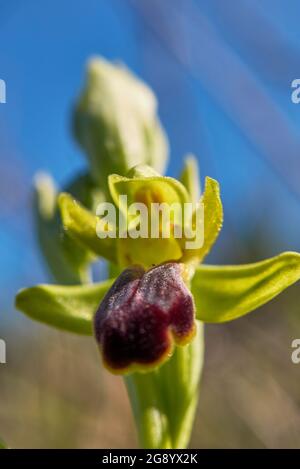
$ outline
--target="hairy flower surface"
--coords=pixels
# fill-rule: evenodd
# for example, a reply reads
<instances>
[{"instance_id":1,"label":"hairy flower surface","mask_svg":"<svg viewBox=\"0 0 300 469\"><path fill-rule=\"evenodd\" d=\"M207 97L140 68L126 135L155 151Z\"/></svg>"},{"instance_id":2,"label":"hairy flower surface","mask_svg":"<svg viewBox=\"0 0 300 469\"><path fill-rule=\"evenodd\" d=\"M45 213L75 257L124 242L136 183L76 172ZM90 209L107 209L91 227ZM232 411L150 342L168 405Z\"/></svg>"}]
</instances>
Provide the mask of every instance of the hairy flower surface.
<instances>
[{"instance_id":1,"label":"hairy flower surface","mask_svg":"<svg viewBox=\"0 0 300 469\"><path fill-rule=\"evenodd\" d=\"M102 352L104 364L113 372L123 372L133 367L143 368L156 365L168 357L172 352L174 342L181 345L186 344L194 336L195 322L195 315L193 297L182 279L183 265L175 263L165 263L146 272L140 267L136 266L128 268L120 275L103 300L95 316L94 325L96 338Z\"/></svg>"}]
</instances>

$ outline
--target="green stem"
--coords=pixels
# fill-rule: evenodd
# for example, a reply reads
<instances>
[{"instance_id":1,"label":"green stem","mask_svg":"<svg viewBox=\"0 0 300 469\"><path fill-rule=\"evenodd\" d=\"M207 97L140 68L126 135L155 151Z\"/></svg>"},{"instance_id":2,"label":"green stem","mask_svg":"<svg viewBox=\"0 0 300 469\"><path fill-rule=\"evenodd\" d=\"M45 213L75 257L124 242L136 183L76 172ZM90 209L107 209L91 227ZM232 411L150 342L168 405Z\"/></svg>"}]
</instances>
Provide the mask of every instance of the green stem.
<instances>
[{"instance_id":1,"label":"green stem","mask_svg":"<svg viewBox=\"0 0 300 469\"><path fill-rule=\"evenodd\" d=\"M168 418L165 412L160 393L158 391L157 374L155 371L148 373L135 373L126 377L125 381L132 407L134 416L136 422L140 445L144 448L159 448L163 449L172 448Z\"/></svg>"},{"instance_id":2,"label":"green stem","mask_svg":"<svg viewBox=\"0 0 300 469\"><path fill-rule=\"evenodd\" d=\"M203 339L203 324L198 322L197 327L197 334L195 338L189 345L182 347L176 347L173 356L161 367L149 373L135 373L127 376L125 380L137 427L140 445L145 448L157 448L162 449L171 448L175 449L187 447L189 442L198 399L199 382L202 369L204 344Z\"/></svg>"}]
</instances>

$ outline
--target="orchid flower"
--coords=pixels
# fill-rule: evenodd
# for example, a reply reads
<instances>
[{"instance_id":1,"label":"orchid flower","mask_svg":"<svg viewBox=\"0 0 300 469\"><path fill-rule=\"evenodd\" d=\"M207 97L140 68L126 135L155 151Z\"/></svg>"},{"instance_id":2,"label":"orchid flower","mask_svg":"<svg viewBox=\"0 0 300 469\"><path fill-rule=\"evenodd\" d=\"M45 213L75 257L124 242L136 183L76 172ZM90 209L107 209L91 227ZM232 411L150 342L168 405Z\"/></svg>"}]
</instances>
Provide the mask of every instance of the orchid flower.
<instances>
[{"instance_id":1,"label":"orchid flower","mask_svg":"<svg viewBox=\"0 0 300 469\"><path fill-rule=\"evenodd\" d=\"M253 264L221 266L205 265L203 261L215 243L223 223L223 213L219 184L215 179L207 178L201 195L196 159L187 159L180 180L160 175L158 166L163 167L167 156L167 143L155 114L156 104L152 92L124 69L96 59L90 66L87 86L76 108L75 127L78 140L88 154L91 172L72 183L59 196L47 178L43 177L38 179L35 205L41 246L54 276L63 280L63 285L40 285L22 290L16 296L16 307L31 318L69 332L90 335L99 349L103 364L109 372L123 375L133 410L141 446L148 448L184 448L188 445L198 399L204 347L203 323L220 323L236 319L258 308L300 279L300 254L289 252ZM183 241L175 237L172 231L168 238L135 237L101 237L97 231L98 217L95 213L95 207L102 199L112 202L119 213L125 210L119 202L119 195L125 195L130 202L150 204L157 201L168 204L201 203L204 211L204 242L198 249L188 249ZM107 260L110 274L107 280L96 283L87 282L89 264L98 257ZM136 147L130 139L130 131L136 140ZM63 226L63 238L58 228L61 221Z\"/></svg>"}]
</instances>

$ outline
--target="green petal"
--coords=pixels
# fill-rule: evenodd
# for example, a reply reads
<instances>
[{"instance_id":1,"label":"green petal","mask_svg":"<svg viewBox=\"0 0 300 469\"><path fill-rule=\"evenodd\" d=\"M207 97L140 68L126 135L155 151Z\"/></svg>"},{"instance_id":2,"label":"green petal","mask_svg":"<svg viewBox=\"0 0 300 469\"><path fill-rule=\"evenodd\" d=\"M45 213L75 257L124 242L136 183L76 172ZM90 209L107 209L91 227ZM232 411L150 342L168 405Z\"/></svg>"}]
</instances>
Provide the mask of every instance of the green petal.
<instances>
[{"instance_id":1,"label":"green petal","mask_svg":"<svg viewBox=\"0 0 300 469\"><path fill-rule=\"evenodd\" d=\"M99 219L88 210L84 208L81 204L68 194L62 193L59 197L59 206L61 211L62 221L65 229L69 236L70 236L97 255L105 258L113 262L116 262L116 239L107 237L105 238L99 238L96 231L97 223Z\"/></svg>"},{"instance_id":2,"label":"green petal","mask_svg":"<svg viewBox=\"0 0 300 469\"><path fill-rule=\"evenodd\" d=\"M16 297L16 308L35 320L51 325L57 328L88 335L92 335L92 322L93 316L102 299L112 284L114 280L108 280L103 282L91 285L66 286L48 285L41 285L21 290Z\"/></svg>"},{"instance_id":3,"label":"green petal","mask_svg":"<svg viewBox=\"0 0 300 469\"><path fill-rule=\"evenodd\" d=\"M275 257L259 262L251 264L236 266L209 266L202 265L197 268L195 275L192 281L192 291L196 305L198 319L207 322L223 322L235 319L248 313L269 301L291 285L300 279L300 254L292 252L285 252Z\"/></svg>"},{"instance_id":4,"label":"green petal","mask_svg":"<svg viewBox=\"0 0 300 469\"><path fill-rule=\"evenodd\" d=\"M196 260L200 263L210 251L218 236L223 224L223 211L222 202L220 196L220 190L218 182L211 178L207 177L205 181L205 190L199 202L203 204L204 210L204 241L203 246L199 249L190 249L186 251L182 261L187 262Z\"/></svg>"},{"instance_id":5,"label":"green petal","mask_svg":"<svg viewBox=\"0 0 300 469\"><path fill-rule=\"evenodd\" d=\"M205 189L202 198L202 202L204 205L204 245L200 250L198 254L201 261L209 253L217 238L222 227L223 221L223 211L222 202L220 196L220 190L219 183L215 180L211 178L207 177L205 183Z\"/></svg>"},{"instance_id":6,"label":"green petal","mask_svg":"<svg viewBox=\"0 0 300 469\"><path fill-rule=\"evenodd\" d=\"M200 178L199 172L198 163L196 159L193 155L186 156L184 167L180 177L180 180L187 190L191 200L195 204L199 201L201 193Z\"/></svg>"}]
</instances>

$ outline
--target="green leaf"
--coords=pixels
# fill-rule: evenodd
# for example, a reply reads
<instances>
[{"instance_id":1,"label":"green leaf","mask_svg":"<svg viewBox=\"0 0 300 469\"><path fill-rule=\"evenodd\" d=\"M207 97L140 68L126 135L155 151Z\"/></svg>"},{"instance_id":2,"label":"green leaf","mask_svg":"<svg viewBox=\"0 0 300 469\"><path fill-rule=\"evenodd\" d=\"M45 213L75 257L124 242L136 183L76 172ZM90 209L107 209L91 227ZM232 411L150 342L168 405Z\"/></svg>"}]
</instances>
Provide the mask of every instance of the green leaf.
<instances>
[{"instance_id":1,"label":"green leaf","mask_svg":"<svg viewBox=\"0 0 300 469\"><path fill-rule=\"evenodd\" d=\"M99 238L97 234L97 229L98 217L85 208L69 194L61 193L58 201L61 212L62 221L65 229L68 235L73 238L83 246L93 252L97 255L103 257L112 262L116 262L116 239L107 237L103 238Z\"/></svg>"},{"instance_id":2,"label":"green leaf","mask_svg":"<svg viewBox=\"0 0 300 469\"><path fill-rule=\"evenodd\" d=\"M198 164L196 158L192 155L186 156L184 168L180 176L180 180L187 190L189 194L191 201L196 204L199 201L201 193L200 178Z\"/></svg>"},{"instance_id":3,"label":"green leaf","mask_svg":"<svg viewBox=\"0 0 300 469\"><path fill-rule=\"evenodd\" d=\"M16 297L16 308L35 320L51 325L57 328L88 335L92 335L92 324L93 316L102 299L112 284L114 280L108 280L100 283L88 285L68 286L46 285L41 285L21 290Z\"/></svg>"},{"instance_id":4,"label":"green leaf","mask_svg":"<svg viewBox=\"0 0 300 469\"><path fill-rule=\"evenodd\" d=\"M232 320L244 315L264 304L269 301L280 293L285 289L300 279L300 254L293 252L285 252L275 257L259 262L251 264L232 266L218 266L200 265L196 270L195 276L192 281L192 291L196 304L197 316L201 321L218 323Z\"/></svg>"},{"instance_id":5,"label":"green leaf","mask_svg":"<svg viewBox=\"0 0 300 469\"><path fill-rule=\"evenodd\" d=\"M210 251L216 240L222 227L223 221L223 211L222 202L220 196L220 189L217 181L211 178L207 177L205 181L205 188L199 203L203 203L204 213L204 241L203 246L199 249L192 249L186 250L182 261L187 263L193 261L201 262Z\"/></svg>"},{"instance_id":6,"label":"green leaf","mask_svg":"<svg viewBox=\"0 0 300 469\"><path fill-rule=\"evenodd\" d=\"M168 144L166 136L157 116L157 101L151 89L128 70L122 64L113 64L101 58L94 58L88 63L86 81L85 86L78 100L74 114L74 132L76 139L87 155L91 168L91 173L95 180L106 186L108 175L114 173L125 175L132 166L139 164L148 164L160 172L164 171L168 157Z\"/></svg>"}]
</instances>

